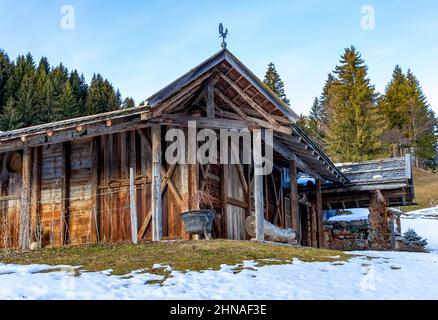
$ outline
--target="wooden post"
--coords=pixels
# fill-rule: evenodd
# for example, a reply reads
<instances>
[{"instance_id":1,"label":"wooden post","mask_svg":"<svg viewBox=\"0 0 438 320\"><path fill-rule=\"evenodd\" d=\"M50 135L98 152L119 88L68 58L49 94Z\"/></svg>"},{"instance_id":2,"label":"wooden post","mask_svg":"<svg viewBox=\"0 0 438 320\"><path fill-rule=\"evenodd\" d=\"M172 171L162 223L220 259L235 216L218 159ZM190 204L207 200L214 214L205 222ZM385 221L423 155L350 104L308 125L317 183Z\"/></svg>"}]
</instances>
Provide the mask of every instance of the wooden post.
<instances>
[{"instance_id":1,"label":"wooden post","mask_svg":"<svg viewBox=\"0 0 438 320\"><path fill-rule=\"evenodd\" d=\"M42 159L42 147L37 147L33 149L32 181L31 192L31 233L31 237L32 241L36 242L38 248L42 248L42 233L40 211L41 189L41 181Z\"/></svg>"},{"instance_id":2,"label":"wooden post","mask_svg":"<svg viewBox=\"0 0 438 320\"><path fill-rule=\"evenodd\" d=\"M69 181L70 175L70 142L63 142L61 150L62 165L61 174L61 247L69 242L69 191L70 185Z\"/></svg>"},{"instance_id":3,"label":"wooden post","mask_svg":"<svg viewBox=\"0 0 438 320\"><path fill-rule=\"evenodd\" d=\"M129 174L130 176L130 204L131 224L132 243L137 244L138 242L138 233L137 212L136 197L135 180L135 176L134 167L130 166Z\"/></svg>"},{"instance_id":4,"label":"wooden post","mask_svg":"<svg viewBox=\"0 0 438 320\"><path fill-rule=\"evenodd\" d=\"M95 230L92 233L95 238L94 240L97 242L100 242L100 218L101 220L100 211L100 197L99 193L100 193L99 189L100 177L100 159L99 155L100 149L100 137L94 137L92 143L92 187L91 185L92 191L92 215L91 219L92 223L91 230Z\"/></svg>"},{"instance_id":5,"label":"wooden post","mask_svg":"<svg viewBox=\"0 0 438 320\"><path fill-rule=\"evenodd\" d=\"M317 228L318 222L317 211L316 204L312 204L312 207L310 208L311 212L311 239L312 247L318 248L318 226Z\"/></svg>"},{"instance_id":6,"label":"wooden post","mask_svg":"<svg viewBox=\"0 0 438 320\"><path fill-rule=\"evenodd\" d=\"M318 247L321 248L325 248L325 243L324 228L323 217L322 202L321 181L317 179L316 184L316 200L317 220L318 240Z\"/></svg>"},{"instance_id":7,"label":"wooden post","mask_svg":"<svg viewBox=\"0 0 438 320\"><path fill-rule=\"evenodd\" d=\"M26 142L24 144L23 148L22 169L22 187L21 201L20 220L19 241L19 245L20 249L24 250L28 250L30 247L30 230L31 226L30 215L31 184L31 150Z\"/></svg>"},{"instance_id":8,"label":"wooden post","mask_svg":"<svg viewBox=\"0 0 438 320\"><path fill-rule=\"evenodd\" d=\"M152 241L160 241L162 238L162 205L161 184L162 184L160 171L161 167L161 127L158 125L153 125L151 129L152 133L152 200L151 209L152 213Z\"/></svg>"},{"instance_id":9,"label":"wooden post","mask_svg":"<svg viewBox=\"0 0 438 320\"><path fill-rule=\"evenodd\" d=\"M255 208L256 230L256 241L264 241L264 199L263 176L260 171L262 164L255 159L261 159L261 130L256 130L253 134L253 155L255 160L254 163L254 188Z\"/></svg>"},{"instance_id":10,"label":"wooden post","mask_svg":"<svg viewBox=\"0 0 438 320\"><path fill-rule=\"evenodd\" d=\"M222 217L221 224L222 234L226 240L227 238L228 240L228 231L227 222L228 224L227 218L228 188L228 187L229 165L223 163L222 168L221 190L222 200Z\"/></svg>"},{"instance_id":11,"label":"wooden post","mask_svg":"<svg viewBox=\"0 0 438 320\"><path fill-rule=\"evenodd\" d=\"M211 78L208 82L206 87L207 91L207 117L210 118L215 118L214 98L214 84Z\"/></svg>"},{"instance_id":12,"label":"wooden post","mask_svg":"<svg viewBox=\"0 0 438 320\"><path fill-rule=\"evenodd\" d=\"M298 243L300 243L301 239L300 217L299 210L298 194L297 175L297 169L295 161L290 161L290 177L291 187L290 189L291 193L290 197L291 223L291 227L295 230Z\"/></svg>"}]
</instances>

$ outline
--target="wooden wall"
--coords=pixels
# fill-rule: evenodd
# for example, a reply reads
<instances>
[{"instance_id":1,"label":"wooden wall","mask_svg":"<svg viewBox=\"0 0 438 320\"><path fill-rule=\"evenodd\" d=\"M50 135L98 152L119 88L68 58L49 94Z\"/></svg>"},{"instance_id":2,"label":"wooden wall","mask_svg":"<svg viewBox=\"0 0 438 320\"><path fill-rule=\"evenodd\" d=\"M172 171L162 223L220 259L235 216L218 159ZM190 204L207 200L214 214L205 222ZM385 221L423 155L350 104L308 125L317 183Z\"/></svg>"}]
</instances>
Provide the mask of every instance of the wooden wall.
<instances>
[{"instance_id":1,"label":"wooden wall","mask_svg":"<svg viewBox=\"0 0 438 320\"><path fill-rule=\"evenodd\" d=\"M58 144L49 145L32 149L31 205L32 241L37 241L40 236L42 247L53 246L89 244L99 241L108 243L131 240L131 219L129 189L129 167L134 167L135 178L138 230L140 239L152 239L151 216L151 180L152 176L151 133L148 128ZM222 201L214 207L218 213L215 220L213 236L219 238L242 240L250 239L245 230L245 219L254 211L253 188L251 168L247 165L177 165L173 166L165 163L163 154L161 172L162 184L162 210L163 218L162 231L163 239L190 239L189 235L185 233L180 216L181 212L198 208L190 197L199 189L208 188ZM279 187L281 175L277 172L264 178L265 198L265 218L279 226L290 227L290 211L289 200ZM20 200L1 201L0 218L0 246L13 248L18 246L19 216ZM0 186L1 197L12 196L19 197L21 193L21 174L16 174ZM162 127L163 151L166 146L164 139L166 128Z\"/></svg>"}]
</instances>

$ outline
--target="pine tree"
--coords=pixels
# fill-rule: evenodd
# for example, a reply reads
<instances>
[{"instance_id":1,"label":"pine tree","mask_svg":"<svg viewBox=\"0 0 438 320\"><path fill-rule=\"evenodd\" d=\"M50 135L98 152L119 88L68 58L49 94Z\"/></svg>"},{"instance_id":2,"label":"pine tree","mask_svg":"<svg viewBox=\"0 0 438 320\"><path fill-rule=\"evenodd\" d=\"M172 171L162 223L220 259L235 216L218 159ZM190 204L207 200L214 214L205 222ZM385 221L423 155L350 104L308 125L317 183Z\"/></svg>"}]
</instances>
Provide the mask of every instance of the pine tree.
<instances>
[{"instance_id":1,"label":"pine tree","mask_svg":"<svg viewBox=\"0 0 438 320\"><path fill-rule=\"evenodd\" d=\"M9 79L12 75L13 70L13 66L7 54L2 50L0 50L0 113L1 111L5 105L9 97L8 96L6 90L7 83Z\"/></svg>"},{"instance_id":2,"label":"pine tree","mask_svg":"<svg viewBox=\"0 0 438 320\"><path fill-rule=\"evenodd\" d=\"M411 246L416 247L422 248L424 249L427 245L428 244L427 239L424 239L416 233L413 229L410 229L404 233L403 236L403 243L408 246L413 247Z\"/></svg>"},{"instance_id":3,"label":"pine tree","mask_svg":"<svg viewBox=\"0 0 438 320\"><path fill-rule=\"evenodd\" d=\"M108 80L104 80L100 74L96 74L98 75L94 75L90 85L87 98L86 105L87 114L97 114L120 109L121 105L122 105L120 92L115 92L113 87Z\"/></svg>"},{"instance_id":4,"label":"pine tree","mask_svg":"<svg viewBox=\"0 0 438 320\"><path fill-rule=\"evenodd\" d=\"M73 92L72 87L69 81L67 81L64 86L63 91L59 98L59 111L55 114L57 114L57 120L63 120L68 119L75 118L79 117L81 112L80 107Z\"/></svg>"},{"instance_id":5,"label":"pine tree","mask_svg":"<svg viewBox=\"0 0 438 320\"><path fill-rule=\"evenodd\" d=\"M360 54L353 46L346 49L340 60L340 64L334 71L335 77L328 88L326 95L329 99L329 104L327 127L327 150L334 160L339 161L361 161L371 159L381 155L381 120L375 106L377 95L374 88L367 77L367 68Z\"/></svg>"},{"instance_id":6,"label":"pine tree","mask_svg":"<svg viewBox=\"0 0 438 320\"><path fill-rule=\"evenodd\" d=\"M324 118L325 118L323 106L318 98L315 98L313 105L312 105L308 119L308 133L311 138L322 148L324 147L324 143L325 135L324 130L325 122Z\"/></svg>"},{"instance_id":7,"label":"pine tree","mask_svg":"<svg viewBox=\"0 0 438 320\"><path fill-rule=\"evenodd\" d=\"M24 123L21 122L21 117L16 107L14 98L10 96L4 107L3 111L0 115L0 128L2 131L6 131L15 129L20 128L24 126Z\"/></svg>"},{"instance_id":8,"label":"pine tree","mask_svg":"<svg viewBox=\"0 0 438 320\"><path fill-rule=\"evenodd\" d=\"M75 70L70 73L69 80L73 94L77 102L80 115L82 116L86 115L86 111L85 106L87 96L88 86L83 75L79 75L78 71L76 70Z\"/></svg>"},{"instance_id":9,"label":"pine tree","mask_svg":"<svg viewBox=\"0 0 438 320\"><path fill-rule=\"evenodd\" d=\"M35 124L35 117L37 114L37 110L35 109L36 101L35 78L34 71L26 74L20 87L17 93L15 104L20 118L20 122L25 126L31 126Z\"/></svg>"},{"instance_id":10,"label":"pine tree","mask_svg":"<svg viewBox=\"0 0 438 320\"><path fill-rule=\"evenodd\" d=\"M384 116L388 125L383 136L383 141L390 145L394 156L400 156L410 151L414 154L417 166L433 163L437 153L436 147L437 141L435 134L435 129L437 121L434 113L429 107L427 100L417 79L410 70L404 75L402 69L396 65L391 81L386 88L384 96L380 99L379 103L380 111Z\"/></svg>"},{"instance_id":11,"label":"pine tree","mask_svg":"<svg viewBox=\"0 0 438 320\"><path fill-rule=\"evenodd\" d=\"M123 100L122 108L125 109L134 108L135 106L135 100L134 102L133 98L125 98L124 102Z\"/></svg>"},{"instance_id":12,"label":"pine tree","mask_svg":"<svg viewBox=\"0 0 438 320\"><path fill-rule=\"evenodd\" d=\"M265 86L268 88L282 100L285 104L290 105L290 100L287 98L284 87L284 84L273 63L269 63L267 71L263 82L264 82Z\"/></svg>"}]
</instances>

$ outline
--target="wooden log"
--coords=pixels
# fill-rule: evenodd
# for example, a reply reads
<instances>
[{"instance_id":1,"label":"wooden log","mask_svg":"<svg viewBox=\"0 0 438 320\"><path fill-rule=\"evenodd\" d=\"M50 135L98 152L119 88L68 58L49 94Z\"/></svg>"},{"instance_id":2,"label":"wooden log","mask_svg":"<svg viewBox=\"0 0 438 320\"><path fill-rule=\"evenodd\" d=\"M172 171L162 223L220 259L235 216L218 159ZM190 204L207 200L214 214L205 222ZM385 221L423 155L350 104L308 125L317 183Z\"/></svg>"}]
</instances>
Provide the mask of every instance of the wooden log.
<instances>
[{"instance_id":1,"label":"wooden log","mask_svg":"<svg viewBox=\"0 0 438 320\"><path fill-rule=\"evenodd\" d=\"M37 147L33 149L32 179L31 194L31 219L32 223L31 228L31 234L32 242L36 243L37 248L42 248L42 234L40 202L41 200L41 181L42 159L42 147Z\"/></svg>"},{"instance_id":2,"label":"wooden log","mask_svg":"<svg viewBox=\"0 0 438 320\"><path fill-rule=\"evenodd\" d=\"M31 236L30 232L31 226L30 208L31 190L31 166L32 158L31 149L26 142L23 147L22 168L22 190L21 199L20 218L19 241L19 245L20 249L24 250L28 250L30 247Z\"/></svg>"},{"instance_id":3,"label":"wooden log","mask_svg":"<svg viewBox=\"0 0 438 320\"><path fill-rule=\"evenodd\" d=\"M137 244L138 242L138 232L137 211L136 198L135 177L134 168L135 167L131 166L129 171L130 179L130 206L131 226L132 243Z\"/></svg>"},{"instance_id":4,"label":"wooden log","mask_svg":"<svg viewBox=\"0 0 438 320\"><path fill-rule=\"evenodd\" d=\"M316 184L316 205L317 213L318 225L317 223L318 231L318 247L321 248L325 248L326 246L325 244L324 227L323 217L322 202L321 181L317 179Z\"/></svg>"},{"instance_id":5,"label":"wooden log","mask_svg":"<svg viewBox=\"0 0 438 320\"><path fill-rule=\"evenodd\" d=\"M263 225L265 220L264 217L264 198L263 177L260 171L262 164L254 162L254 187L255 209L255 214L256 228L255 237L257 241L264 241L264 227ZM261 159L262 152L261 147L261 130L256 130L253 134L253 148L254 158Z\"/></svg>"},{"instance_id":6,"label":"wooden log","mask_svg":"<svg viewBox=\"0 0 438 320\"><path fill-rule=\"evenodd\" d=\"M162 238L162 203L161 184L162 184L160 171L161 167L161 128L158 124L151 127L152 137L152 161L153 159L152 168L152 223L152 241L160 241Z\"/></svg>"},{"instance_id":7,"label":"wooden log","mask_svg":"<svg viewBox=\"0 0 438 320\"><path fill-rule=\"evenodd\" d=\"M264 238L268 241L283 243L296 244L296 234L294 230L289 228L285 229L278 227L272 224L268 220L264 220L263 226ZM253 239L256 235L256 218L253 216L251 216L246 219L245 224L245 228L247 232Z\"/></svg>"},{"instance_id":8,"label":"wooden log","mask_svg":"<svg viewBox=\"0 0 438 320\"><path fill-rule=\"evenodd\" d=\"M290 161L290 175L291 189L290 187L291 195L290 199L291 221L291 227L296 231L297 235L297 240L300 241L301 235L300 229L301 224L300 217L298 195L297 173L297 169L295 161Z\"/></svg>"}]
</instances>

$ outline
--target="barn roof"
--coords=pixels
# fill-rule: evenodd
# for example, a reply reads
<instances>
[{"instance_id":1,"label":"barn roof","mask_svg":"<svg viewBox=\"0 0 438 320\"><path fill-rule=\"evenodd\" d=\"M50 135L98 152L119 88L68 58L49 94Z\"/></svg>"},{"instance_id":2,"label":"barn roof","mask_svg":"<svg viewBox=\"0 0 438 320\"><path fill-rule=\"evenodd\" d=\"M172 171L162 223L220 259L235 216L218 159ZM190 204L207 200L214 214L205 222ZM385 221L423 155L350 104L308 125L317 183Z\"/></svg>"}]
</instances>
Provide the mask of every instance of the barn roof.
<instances>
[{"instance_id":1,"label":"barn roof","mask_svg":"<svg viewBox=\"0 0 438 320\"><path fill-rule=\"evenodd\" d=\"M411 164L411 160L409 155L404 157L394 158L356 163L348 163L336 164L340 171L346 175L350 181L349 185L354 186L358 186L374 188L377 185L384 185L407 184L412 179Z\"/></svg>"},{"instance_id":2,"label":"barn roof","mask_svg":"<svg viewBox=\"0 0 438 320\"><path fill-rule=\"evenodd\" d=\"M165 124L175 124L184 120L178 117L178 113L187 109L204 92L206 85L209 81L215 81L214 98L216 106L220 107L218 117L226 119L225 125L232 127L233 123L237 124L242 119L250 123L254 123L265 128L275 128L278 134L275 138L274 145L275 150L283 159L296 161L299 169L320 179L342 183L348 182L348 178L333 164L331 160L296 124L298 115L271 91L244 65L230 52L225 48L147 99L147 104L143 106L46 124L0 133L0 152L22 149L24 141L31 147L90 137L143 127L155 121Z\"/></svg>"}]
</instances>

